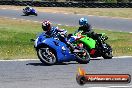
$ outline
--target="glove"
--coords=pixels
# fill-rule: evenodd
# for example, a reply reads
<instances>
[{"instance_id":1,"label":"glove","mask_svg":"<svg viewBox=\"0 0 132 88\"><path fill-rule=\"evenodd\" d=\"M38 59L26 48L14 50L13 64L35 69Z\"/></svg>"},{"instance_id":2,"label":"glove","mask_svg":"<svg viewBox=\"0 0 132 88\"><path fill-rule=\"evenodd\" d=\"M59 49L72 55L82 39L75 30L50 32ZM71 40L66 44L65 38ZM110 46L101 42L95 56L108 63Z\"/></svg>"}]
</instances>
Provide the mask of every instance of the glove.
<instances>
[{"instance_id":1,"label":"glove","mask_svg":"<svg viewBox=\"0 0 132 88\"><path fill-rule=\"evenodd\" d=\"M67 31L65 30L61 32L58 33L63 37L67 37Z\"/></svg>"}]
</instances>

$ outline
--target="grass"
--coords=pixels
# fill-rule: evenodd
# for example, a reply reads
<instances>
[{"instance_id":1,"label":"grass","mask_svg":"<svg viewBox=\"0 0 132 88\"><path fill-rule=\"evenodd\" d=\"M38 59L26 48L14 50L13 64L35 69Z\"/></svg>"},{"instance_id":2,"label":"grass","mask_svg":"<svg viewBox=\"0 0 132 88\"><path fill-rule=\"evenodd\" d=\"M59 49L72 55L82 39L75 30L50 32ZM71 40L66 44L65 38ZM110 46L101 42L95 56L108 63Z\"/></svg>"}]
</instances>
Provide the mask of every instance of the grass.
<instances>
[{"instance_id":1,"label":"grass","mask_svg":"<svg viewBox=\"0 0 132 88\"><path fill-rule=\"evenodd\" d=\"M0 17L0 51L0 59L7 59L5 60L12 59L22 59L37 58L36 52L35 51L33 47L34 42L30 42L31 37L32 38L36 38L36 36L37 34L42 32L41 25L40 23L31 22L19 20L14 20ZM118 32L107 31L103 30L95 29L95 31L101 33L103 32L107 34L109 38L109 40L107 42L112 46L113 50L114 57L115 56L117 56L122 55L120 56L132 55L132 34L128 33ZM60 28L67 29L69 34L75 31L78 27L60 26L59 26Z\"/></svg>"},{"instance_id":2,"label":"grass","mask_svg":"<svg viewBox=\"0 0 132 88\"><path fill-rule=\"evenodd\" d=\"M62 8L57 7L51 8L53 7L44 8L46 7L38 7L35 9L38 9L40 11L48 11L46 10L51 11L55 12L53 11L57 12L66 13L81 14L92 15L98 16L102 16L117 17L128 18L132 18L132 8L72 8L70 7L66 8L60 7Z\"/></svg>"},{"instance_id":3,"label":"grass","mask_svg":"<svg viewBox=\"0 0 132 88\"><path fill-rule=\"evenodd\" d=\"M109 38L107 41L107 43L111 45L113 49L113 52L114 56L127 56L128 54L128 56L131 55L132 55L132 34L130 33L120 32L116 32L101 30L102 31L98 30L94 30L99 33L103 32L106 33Z\"/></svg>"},{"instance_id":4,"label":"grass","mask_svg":"<svg viewBox=\"0 0 132 88\"><path fill-rule=\"evenodd\" d=\"M0 59L8 59L25 58L36 58L35 55L36 57L33 47L33 43L31 42L30 41L31 38L35 38L36 34L41 31L40 28L41 30L40 24L32 24L32 22L26 22L18 20L13 20L0 18L0 36L1 34L0 39Z\"/></svg>"}]
</instances>

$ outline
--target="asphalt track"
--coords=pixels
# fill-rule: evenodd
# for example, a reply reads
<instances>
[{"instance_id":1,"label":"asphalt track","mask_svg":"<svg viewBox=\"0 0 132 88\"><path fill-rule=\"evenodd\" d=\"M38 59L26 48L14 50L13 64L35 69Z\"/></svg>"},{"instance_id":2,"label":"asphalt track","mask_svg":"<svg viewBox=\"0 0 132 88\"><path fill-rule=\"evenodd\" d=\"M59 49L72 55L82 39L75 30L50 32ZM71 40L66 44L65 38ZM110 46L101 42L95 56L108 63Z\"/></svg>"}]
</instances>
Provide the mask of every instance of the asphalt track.
<instances>
[{"instance_id":1,"label":"asphalt track","mask_svg":"<svg viewBox=\"0 0 132 88\"><path fill-rule=\"evenodd\" d=\"M40 61L35 60L23 61L0 61L0 88L132 88L132 83L126 84L87 84L83 86L78 85L76 82L76 75L78 67L80 66L85 69L88 74L115 74L128 74L132 75L132 57L125 57L121 58L116 58L108 60L101 59L91 60L89 64L81 65L75 62L72 62L61 64L51 66L47 66L43 65ZM78 19L85 16L81 15L75 15L51 13L39 13L39 16L36 17L32 16L20 16L24 13L18 10L1 10L0 8L0 16L7 17L24 19L36 21L42 21L42 19L48 19L52 21L57 24L70 25L78 25ZM91 16L87 16L89 19L92 25L97 28L109 29L110 30L114 29L117 31L122 31L131 32L132 24L131 26L132 20L130 19L123 19L113 18L101 17Z\"/></svg>"},{"instance_id":2,"label":"asphalt track","mask_svg":"<svg viewBox=\"0 0 132 88\"><path fill-rule=\"evenodd\" d=\"M0 88L132 88L132 83L126 84L103 84L85 84L84 86L80 86L76 81L76 75L78 71L78 67L80 66L84 69L86 70L87 74L128 74L132 75L132 57L128 58L124 58L116 58L108 60L101 59L91 60L90 63L81 65L75 62L72 62L55 65L51 66L47 66L43 65L40 61L36 60L22 61L0 61Z\"/></svg>"},{"instance_id":3,"label":"asphalt track","mask_svg":"<svg viewBox=\"0 0 132 88\"><path fill-rule=\"evenodd\" d=\"M0 9L0 16L15 18L26 19L28 20L41 21L44 19L48 19L49 20L55 24L69 25L72 26L78 25L78 20L82 17L87 17L89 19L89 23L95 28L105 29L110 30L119 31L132 32L132 19L128 19L114 18L103 17L93 16L79 15L71 14L67 14L53 13L49 13L39 12L37 17L33 16L22 16L23 14L21 10L16 10Z\"/></svg>"}]
</instances>

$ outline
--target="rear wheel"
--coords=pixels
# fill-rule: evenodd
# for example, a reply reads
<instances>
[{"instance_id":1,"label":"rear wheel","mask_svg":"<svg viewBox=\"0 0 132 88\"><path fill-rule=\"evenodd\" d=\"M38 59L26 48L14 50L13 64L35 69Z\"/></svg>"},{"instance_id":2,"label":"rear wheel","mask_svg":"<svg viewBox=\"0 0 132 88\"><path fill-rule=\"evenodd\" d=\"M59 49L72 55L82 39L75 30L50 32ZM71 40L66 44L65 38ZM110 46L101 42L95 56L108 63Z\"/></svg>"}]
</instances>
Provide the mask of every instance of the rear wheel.
<instances>
[{"instance_id":1,"label":"rear wheel","mask_svg":"<svg viewBox=\"0 0 132 88\"><path fill-rule=\"evenodd\" d=\"M37 50L37 54L41 62L48 65L52 65L57 63L57 60L55 55L52 49L48 47L42 48L44 47L40 48Z\"/></svg>"},{"instance_id":2,"label":"rear wheel","mask_svg":"<svg viewBox=\"0 0 132 88\"><path fill-rule=\"evenodd\" d=\"M81 64L85 64L89 63L90 59L90 56L86 49L85 50L84 48L80 50L83 52L79 52L75 53L77 58L77 62Z\"/></svg>"},{"instance_id":3,"label":"rear wheel","mask_svg":"<svg viewBox=\"0 0 132 88\"><path fill-rule=\"evenodd\" d=\"M29 16L29 13L25 13L25 16Z\"/></svg>"}]
</instances>

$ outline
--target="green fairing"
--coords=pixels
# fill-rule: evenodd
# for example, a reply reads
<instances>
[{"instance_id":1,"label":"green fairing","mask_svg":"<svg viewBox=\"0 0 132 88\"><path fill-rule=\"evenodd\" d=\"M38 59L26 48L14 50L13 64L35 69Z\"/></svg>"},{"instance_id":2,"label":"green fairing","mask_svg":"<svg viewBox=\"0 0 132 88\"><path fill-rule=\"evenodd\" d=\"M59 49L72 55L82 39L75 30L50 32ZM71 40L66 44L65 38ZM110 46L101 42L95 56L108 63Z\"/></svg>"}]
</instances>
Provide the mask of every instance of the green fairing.
<instances>
[{"instance_id":1,"label":"green fairing","mask_svg":"<svg viewBox=\"0 0 132 88\"><path fill-rule=\"evenodd\" d=\"M85 35L82 35L86 37L80 39L80 41L84 43L87 47L88 48L93 49L91 48L95 48L96 42L96 41L89 37ZM102 36L106 34L104 33L102 33Z\"/></svg>"},{"instance_id":2,"label":"green fairing","mask_svg":"<svg viewBox=\"0 0 132 88\"><path fill-rule=\"evenodd\" d=\"M81 42L84 44L85 44L86 47L90 49L95 48L96 42L96 41L86 35L82 35L85 37L83 38L82 38L78 41ZM82 31L79 32L74 34L75 35L79 34L77 33L82 33Z\"/></svg>"},{"instance_id":3,"label":"green fairing","mask_svg":"<svg viewBox=\"0 0 132 88\"><path fill-rule=\"evenodd\" d=\"M95 48L96 41L91 38L87 37L83 37L85 38L82 38L79 40L87 46L87 48L93 49L91 48Z\"/></svg>"}]
</instances>

